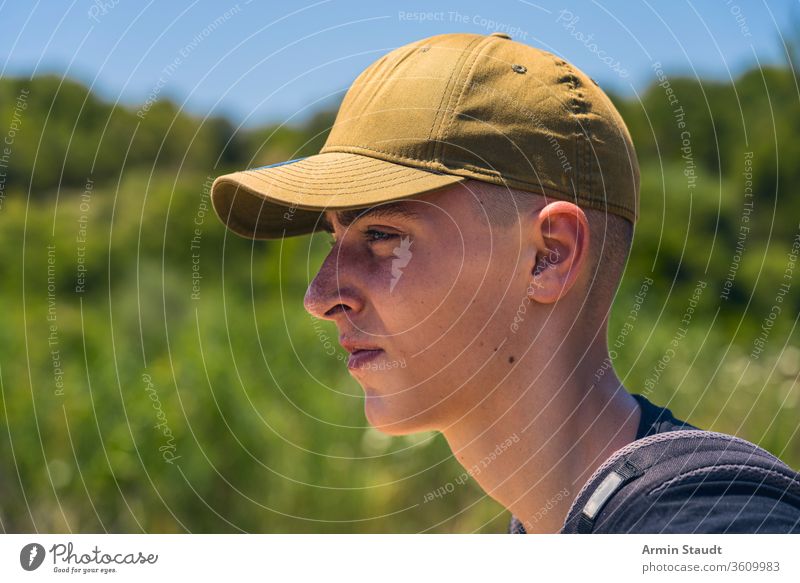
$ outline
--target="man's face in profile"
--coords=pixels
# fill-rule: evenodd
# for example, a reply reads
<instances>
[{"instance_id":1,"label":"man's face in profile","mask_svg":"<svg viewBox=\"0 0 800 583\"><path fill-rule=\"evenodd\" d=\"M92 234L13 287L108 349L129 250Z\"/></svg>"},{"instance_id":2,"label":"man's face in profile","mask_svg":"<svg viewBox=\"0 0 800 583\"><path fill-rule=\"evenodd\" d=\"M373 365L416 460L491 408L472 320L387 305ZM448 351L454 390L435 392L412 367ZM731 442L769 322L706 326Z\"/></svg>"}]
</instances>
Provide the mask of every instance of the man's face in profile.
<instances>
[{"instance_id":1,"label":"man's face in profile","mask_svg":"<svg viewBox=\"0 0 800 583\"><path fill-rule=\"evenodd\" d=\"M535 257L521 237L519 224L503 228L490 224L478 197L462 184L426 195L354 211L324 213L335 242L307 291L304 307L314 316L336 322L340 342L351 354L347 366L366 393L366 414L370 423L387 433L397 434L444 428L479 404L483 395L511 368L515 353L510 351L510 326L526 294Z\"/></svg>"}]
</instances>

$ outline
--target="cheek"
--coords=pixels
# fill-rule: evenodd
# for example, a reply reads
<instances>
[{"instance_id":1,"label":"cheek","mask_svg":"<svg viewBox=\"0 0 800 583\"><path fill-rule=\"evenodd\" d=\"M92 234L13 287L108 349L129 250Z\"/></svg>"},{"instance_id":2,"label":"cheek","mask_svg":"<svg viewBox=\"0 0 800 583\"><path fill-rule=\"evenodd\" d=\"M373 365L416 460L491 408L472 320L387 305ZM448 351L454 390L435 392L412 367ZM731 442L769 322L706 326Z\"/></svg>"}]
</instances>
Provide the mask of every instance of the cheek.
<instances>
[{"instance_id":1,"label":"cheek","mask_svg":"<svg viewBox=\"0 0 800 583\"><path fill-rule=\"evenodd\" d=\"M429 351L420 355L422 360L435 359L442 360L456 354L466 346L485 322L479 322L481 315L490 315L495 306L497 297L495 290L500 287L490 275L485 274L486 264L480 260L463 262L453 257L415 257L398 281L393 293L386 296L388 303L385 310L394 330L402 333L398 340L408 349Z\"/></svg>"},{"instance_id":2,"label":"cheek","mask_svg":"<svg viewBox=\"0 0 800 583\"><path fill-rule=\"evenodd\" d=\"M458 358L460 363L468 368L481 363L492 356L495 347L499 347L513 337L512 327L516 313L520 310L528 312L532 309L529 303L523 303L527 285L527 277L523 270L516 270L509 260L505 265L498 259L476 255L476 260L465 265L460 274L443 282L447 295L445 301L431 317L432 322L442 337L437 345L438 349L447 353L447 358Z\"/></svg>"},{"instance_id":3,"label":"cheek","mask_svg":"<svg viewBox=\"0 0 800 583\"><path fill-rule=\"evenodd\" d=\"M413 254L407 262L387 260L376 270L368 291L381 313L381 319L386 325L386 332L394 335L392 345L403 353L418 354L414 359L420 364L431 362L440 367L442 361L453 358L469 346L470 352L480 346L481 341L500 342L493 337L508 331L511 321L503 323L514 310L507 306L520 303L519 287L524 285L520 273L514 271L511 259L503 262L502 257L509 256L508 250L499 248L496 241L493 255L488 245L467 241L466 250L458 238L458 246L436 245L436 254L421 245L411 245Z\"/></svg>"},{"instance_id":4,"label":"cheek","mask_svg":"<svg viewBox=\"0 0 800 583\"><path fill-rule=\"evenodd\" d=\"M429 313L439 305L449 301L450 297L474 279L473 273L476 269L476 260L467 257L460 245L452 247L431 244L430 248L424 248L420 245L411 257L405 261L397 260L390 261L390 277L397 280L394 292L402 292L402 296L417 301L425 302Z\"/></svg>"}]
</instances>

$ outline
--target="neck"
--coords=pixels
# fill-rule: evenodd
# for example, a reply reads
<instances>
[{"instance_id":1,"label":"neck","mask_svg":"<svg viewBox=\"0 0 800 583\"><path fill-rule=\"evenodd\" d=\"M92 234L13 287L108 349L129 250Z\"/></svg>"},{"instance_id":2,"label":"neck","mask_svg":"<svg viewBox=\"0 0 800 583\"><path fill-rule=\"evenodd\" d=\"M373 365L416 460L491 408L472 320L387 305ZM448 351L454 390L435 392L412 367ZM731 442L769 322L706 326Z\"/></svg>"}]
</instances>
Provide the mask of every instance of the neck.
<instances>
[{"instance_id":1,"label":"neck","mask_svg":"<svg viewBox=\"0 0 800 583\"><path fill-rule=\"evenodd\" d=\"M490 391L491 396L450 427L442 430L455 456L486 493L512 512L523 524L528 533L556 533L560 531L573 500L597 467L615 451L635 439L641 412L637 402L626 390L614 373L604 345L601 352L605 357L582 360L581 370L575 369L574 358L554 365L555 357L545 369L532 363L526 367L523 358L514 374L510 374ZM606 373L598 380L595 373L603 369Z\"/></svg>"}]
</instances>

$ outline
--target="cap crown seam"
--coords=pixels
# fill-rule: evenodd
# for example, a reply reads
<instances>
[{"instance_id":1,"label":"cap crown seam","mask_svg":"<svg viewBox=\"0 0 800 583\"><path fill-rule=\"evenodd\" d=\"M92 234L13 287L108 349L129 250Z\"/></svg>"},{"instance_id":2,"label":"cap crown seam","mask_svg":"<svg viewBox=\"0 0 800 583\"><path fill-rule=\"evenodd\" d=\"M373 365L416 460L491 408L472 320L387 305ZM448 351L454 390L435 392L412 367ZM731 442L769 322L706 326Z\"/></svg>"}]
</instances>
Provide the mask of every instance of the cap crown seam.
<instances>
[{"instance_id":1,"label":"cap crown seam","mask_svg":"<svg viewBox=\"0 0 800 583\"><path fill-rule=\"evenodd\" d=\"M478 62L478 58L491 46L492 42L497 42L498 37L489 36L481 40L483 41L471 54L473 60L463 80L456 103L450 113L450 119L446 128L444 128L436 142L435 158L438 162L443 156L444 145L450 133L453 124L457 116L457 110L462 101L465 92L470 83L467 82L472 78L473 72Z\"/></svg>"},{"instance_id":2,"label":"cap crown seam","mask_svg":"<svg viewBox=\"0 0 800 583\"><path fill-rule=\"evenodd\" d=\"M445 121L449 106L453 96L458 86L458 79L465 66L465 62L476 52L471 50L473 46L487 39L480 37L473 40L463 49L463 53L454 68L448 81L448 86L442 94L436 114L428 138L429 143L427 155L430 160L438 160L439 140L433 140L434 133L438 130L441 138L441 128ZM448 97L446 108L442 108L445 96Z\"/></svg>"}]
</instances>

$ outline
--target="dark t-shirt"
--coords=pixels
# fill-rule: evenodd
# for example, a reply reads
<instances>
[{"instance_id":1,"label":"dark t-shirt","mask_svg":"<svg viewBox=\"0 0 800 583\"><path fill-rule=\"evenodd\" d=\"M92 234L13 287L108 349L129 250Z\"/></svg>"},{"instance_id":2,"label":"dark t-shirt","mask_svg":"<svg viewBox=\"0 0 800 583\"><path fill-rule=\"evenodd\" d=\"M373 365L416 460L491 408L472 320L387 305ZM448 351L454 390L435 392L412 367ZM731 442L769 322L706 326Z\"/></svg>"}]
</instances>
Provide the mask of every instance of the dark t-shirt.
<instances>
[{"instance_id":1,"label":"dark t-shirt","mask_svg":"<svg viewBox=\"0 0 800 583\"><path fill-rule=\"evenodd\" d=\"M624 532L651 533L800 533L800 509L792 505L762 496L728 494L723 496L694 496L684 500L653 504L646 514L638 519L635 526ZM674 417L669 409L655 405L642 395L632 394L641 407L641 416L637 432L636 439L673 430L698 428ZM524 525L513 515L507 532L514 534L525 534Z\"/></svg>"},{"instance_id":2,"label":"dark t-shirt","mask_svg":"<svg viewBox=\"0 0 800 583\"><path fill-rule=\"evenodd\" d=\"M669 431L683 429L698 429L698 428L684 421L675 418L670 409L657 406L651 402L645 397L639 394L632 394L639 404L641 409L641 416L637 432L636 439L640 439L652 435Z\"/></svg>"}]
</instances>

